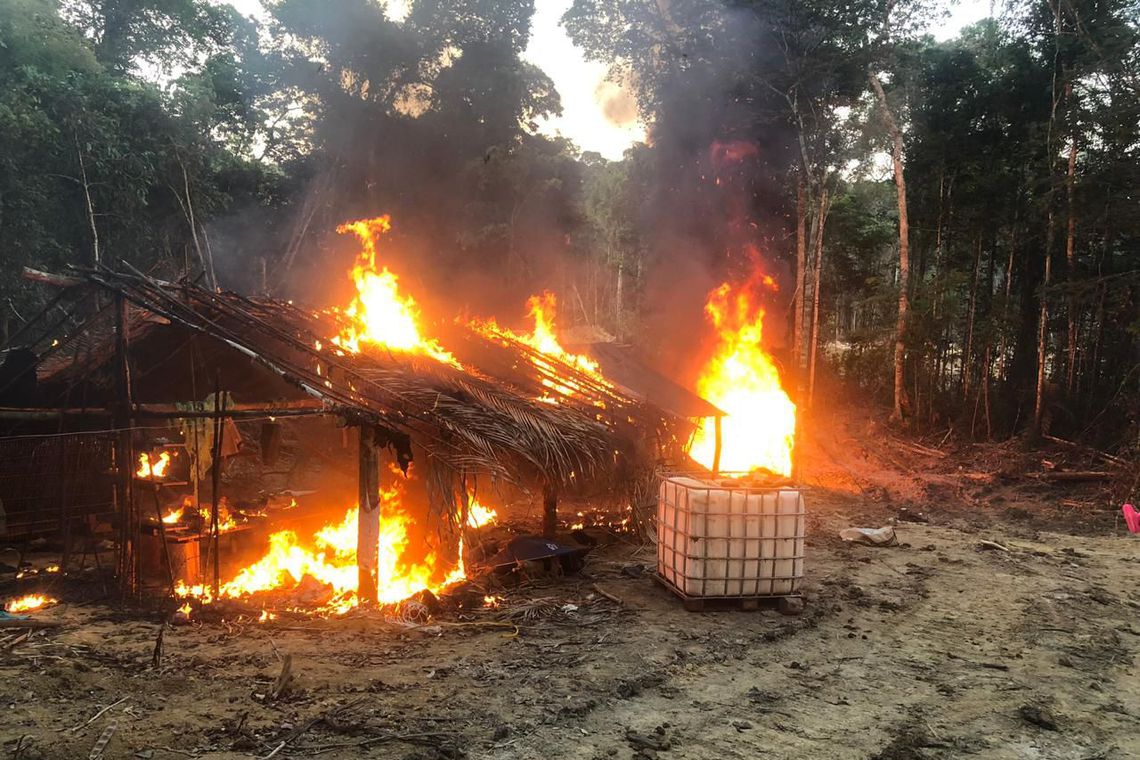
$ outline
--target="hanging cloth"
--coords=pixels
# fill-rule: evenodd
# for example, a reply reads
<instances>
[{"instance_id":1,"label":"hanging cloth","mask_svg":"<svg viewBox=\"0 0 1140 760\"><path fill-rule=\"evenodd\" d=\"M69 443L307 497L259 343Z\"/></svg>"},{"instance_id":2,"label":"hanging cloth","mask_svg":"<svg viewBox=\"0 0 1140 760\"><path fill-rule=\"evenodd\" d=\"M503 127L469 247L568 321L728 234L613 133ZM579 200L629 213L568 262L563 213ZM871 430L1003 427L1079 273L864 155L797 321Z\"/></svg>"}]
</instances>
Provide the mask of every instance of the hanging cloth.
<instances>
[{"instance_id":1,"label":"hanging cloth","mask_svg":"<svg viewBox=\"0 0 1140 760\"><path fill-rule=\"evenodd\" d=\"M197 490L198 485L205 477L213 463L214 437L214 419L205 417L177 419L191 463L190 472L191 480ZM223 419L220 453L223 460L238 453L242 440L239 430L231 418ZM203 401L176 402L176 409L189 412L208 413L216 411L215 394L211 393ZM232 397L228 392L223 392L221 397L222 409L232 408L234 404Z\"/></svg>"}]
</instances>

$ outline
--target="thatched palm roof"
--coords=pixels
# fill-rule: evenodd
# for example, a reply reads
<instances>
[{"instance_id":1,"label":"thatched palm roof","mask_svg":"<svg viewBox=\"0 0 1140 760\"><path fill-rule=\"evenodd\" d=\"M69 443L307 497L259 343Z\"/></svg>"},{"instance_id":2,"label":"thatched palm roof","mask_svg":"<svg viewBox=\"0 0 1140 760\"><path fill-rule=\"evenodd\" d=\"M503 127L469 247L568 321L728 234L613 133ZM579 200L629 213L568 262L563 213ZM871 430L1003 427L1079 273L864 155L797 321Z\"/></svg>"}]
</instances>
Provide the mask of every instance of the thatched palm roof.
<instances>
[{"instance_id":1,"label":"thatched palm roof","mask_svg":"<svg viewBox=\"0 0 1140 760\"><path fill-rule=\"evenodd\" d=\"M342 327L336 314L305 310L290 302L210 291L189 283L169 283L144 276L100 269L83 273L86 282L123 297L133 308L135 330L162 330L158 322L193 332L243 355L333 413L411 437L434 458L457 471L492 474L514 480L535 479L555 484L612 478L622 471L639 438L652 437L669 422L668 416L548 355L532 356L530 347L488 337L475 330L456 325L452 335L461 368L428 358L371 347L355 354L337 349L330 340ZM55 381L66 380L66 372L89 374L93 367L75 361L57 366ZM85 355L109 360L108 351L87 346ZM551 388L551 375L567 381L574 390Z\"/></svg>"}]
</instances>

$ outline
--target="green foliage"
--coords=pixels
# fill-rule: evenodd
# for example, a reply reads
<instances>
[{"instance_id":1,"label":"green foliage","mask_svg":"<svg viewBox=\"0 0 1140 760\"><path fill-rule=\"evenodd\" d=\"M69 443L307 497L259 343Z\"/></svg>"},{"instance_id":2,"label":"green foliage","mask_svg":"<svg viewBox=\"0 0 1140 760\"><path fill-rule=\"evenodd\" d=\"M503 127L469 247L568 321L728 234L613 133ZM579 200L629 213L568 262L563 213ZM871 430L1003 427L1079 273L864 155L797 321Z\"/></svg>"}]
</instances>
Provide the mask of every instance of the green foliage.
<instances>
[{"instance_id":1,"label":"green foliage","mask_svg":"<svg viewBox=\"0 0 1140 760\"><path fill-rule=\"evenodd\" d=\"M865 393L887 396L900 285L912 296L905 379L917 423L979 428L976 409L985 409L986 431L1011 434L1031 419L1037 371L1037 329L1044 298L1047 381L1059 385L1073 436L1086 417L1110 446L1140 393L1136 189L1140 184L1140 2L1130 0L1017 1L1000 20L986 20L941 43L919 33L936 10L930 2L746 0L576 0L563 20L574 41L634 90L652 139L611 163L535 133L538 120L561 109L552 81L524 60L534 0L417 0L400 22L374 0L272 0L266 22L242 18L229 4L203 0L8 0L0 5L0 302L5 318L18 321L46 295L21 283L20 268L126 262L171 276L203 274L237 289L271 288L327 300L354 251L331 231L345 219L391 213L396 224L386 252L419 293L438 293L448 315L462 308L508 315L521 312L522 295L551 287L564 295L564 321L587 321L651 349L699 345L705 330L697 316L709 287L761 262L785 286L771 305L764 334L779 336L796 269L797 189L802 186L807 234L817 228L825 188L831 201L824 234L820 334L834 341L824 352ZM887 139L881 112L868 87L868 72L878 74L904 137L911 257L910 283L898 281L898 204L883 160Z\"/></svg>"}]
</instances>

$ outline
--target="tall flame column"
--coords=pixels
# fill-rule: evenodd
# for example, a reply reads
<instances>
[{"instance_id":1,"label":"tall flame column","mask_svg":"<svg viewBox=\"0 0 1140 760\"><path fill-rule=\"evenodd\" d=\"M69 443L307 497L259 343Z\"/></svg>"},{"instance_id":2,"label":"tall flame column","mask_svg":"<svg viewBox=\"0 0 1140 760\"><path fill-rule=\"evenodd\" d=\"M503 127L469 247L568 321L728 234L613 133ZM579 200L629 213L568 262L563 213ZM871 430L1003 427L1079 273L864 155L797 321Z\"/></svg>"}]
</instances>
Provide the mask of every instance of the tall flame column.
<instances>
[{"instance_id":1,"label":"tall flame column","mask_svg":"<svg viewBox=\"0 0 1140 760\"><path fill-rule=\"evenodd\" d=\"M358 583L358 594L361 605L374 604L377 600L377 572L379 557L380 490L379 473L379 458L374 427L362 423L359 428L359 501L357 549Z\"/></svg>"}]
</instances>

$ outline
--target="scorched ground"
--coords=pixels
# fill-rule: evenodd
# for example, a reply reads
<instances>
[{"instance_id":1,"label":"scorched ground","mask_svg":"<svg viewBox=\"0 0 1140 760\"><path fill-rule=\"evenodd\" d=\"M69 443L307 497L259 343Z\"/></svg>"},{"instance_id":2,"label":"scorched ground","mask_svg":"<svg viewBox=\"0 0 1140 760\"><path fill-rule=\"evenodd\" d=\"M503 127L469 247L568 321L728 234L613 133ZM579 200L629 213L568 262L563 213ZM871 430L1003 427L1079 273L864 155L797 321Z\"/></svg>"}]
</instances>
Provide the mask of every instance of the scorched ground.
<instances>
[{"instance_id":1,"label":"scorched ground","mask_svg":"<svg viewBox=\"0 0 1140 760\"><path fill-rule=\"evenodd\" d=\"M813 489L806 612L796 619L769 612L691 614L636 569L652 562L648 548L619 542L593 552L581 577L539 580L508 592L468 623L447 619L411 628L366 617L165 628L161 664L154 665L155 637L162 623L120 614L102 603L50 607L34 613L66 624L19 641L4 637L0 690L6 709L0 737L7 755L26 759L84 757L114 722L105 757L208 758L297 757L645 758L1128 758L1140 756L1140 684L1133 660L1140 638L1136 543L1122 536L1106 512L1071 513L1081 494L1045 492L1016 476L1024 462L1012 447L917 460L864 420L848 420L811 447L812 470L827 487ZM905 510L930 522L898 524L901 547L844 547L834 535L848 525L877 525ZM293 678L276 699L271 696L288 657ZM961 473L990 472L991 484ZM1009 551L983 548L983 539L999 543Z\"/></svg>"}]
</instances>

